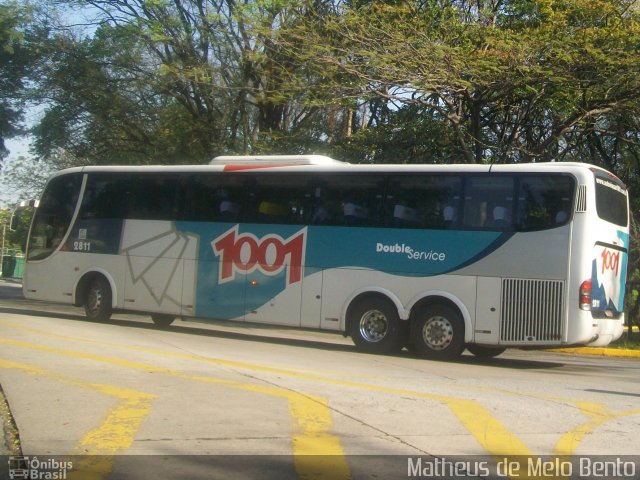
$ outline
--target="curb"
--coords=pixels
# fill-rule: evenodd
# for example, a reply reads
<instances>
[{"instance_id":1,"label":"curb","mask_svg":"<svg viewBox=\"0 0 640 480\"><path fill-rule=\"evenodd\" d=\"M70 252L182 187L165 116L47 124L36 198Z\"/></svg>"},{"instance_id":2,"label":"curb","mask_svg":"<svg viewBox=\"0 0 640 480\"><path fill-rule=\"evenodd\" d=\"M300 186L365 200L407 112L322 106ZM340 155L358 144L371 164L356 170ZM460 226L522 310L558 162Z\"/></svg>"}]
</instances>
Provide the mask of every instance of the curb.
<instances>
[{"instance_id":1,"label":"curb","mask_svg":"<svg viewBox=\"0 0 640 480\"><path fill-rule=\"evenodd\" d=\"M10 410L10 407L0 384L0 434L0 456L10 456L21 455L21 450L18 430Z\"/></svg>"},{"instance_id":2,"label":"curb","mask_svg":"<svg viewBox=\"0 0 640 480\"><path fill-rule=\"evenodd\" d=\"M610 357L627 358L640 358L640 350L621 349L592 347L577 347L571 348L548 349L547 351L553 352L585 355Z\"/></svg>"}]
</instances>

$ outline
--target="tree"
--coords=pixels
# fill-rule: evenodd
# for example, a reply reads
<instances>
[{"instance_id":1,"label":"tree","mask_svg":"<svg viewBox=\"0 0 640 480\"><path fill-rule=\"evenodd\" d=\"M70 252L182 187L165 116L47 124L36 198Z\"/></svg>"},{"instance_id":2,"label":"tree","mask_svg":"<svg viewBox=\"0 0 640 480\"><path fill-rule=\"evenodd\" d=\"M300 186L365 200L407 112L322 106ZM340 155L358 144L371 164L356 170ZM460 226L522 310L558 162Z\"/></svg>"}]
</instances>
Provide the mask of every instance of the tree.
<instances>
[{"instance_id":1,"label":"tree","mask_svg":"<svg viewBox=\"0 0 640 480\"><path fill-rule=\"evenodd\" d=\"M25 79L34 60L36 52L31 43L33 32L29 32L26 28L30 18L29 11L13 2L8 2L0 5L0 168L2 164L2 160L9 154L5 146L5 140L21 133L22 126L24 99L23 95Z\"/></svg>"},{"instance_id":2,"label":"tree","mask_svg":"<svg viewBox=\"0 0 640 480\"><path fill-rule=\"evenodd\" d=\"M36 92L47 107L45 115L35 130L37 152L44 157L60 148L91 163L201 163L220 153L279 150L284 143L291 153L305 151L305 143L322 144L324 133L308 133L322 124L323 112L306 100L311 80L290 61L288 52L280 47L280 34L304 16L307 7L291 0L261 0L239 4L233 1L189 0L180 1L156 0L94 0L82 3L91 5L96 13L94 33L86 38L61 29L49 44L49 61L43 66Z\"/></svg>"},{"instance_id":3,"label":"tree","mask_svg":"<svg viewBox=\"0 0 640 480\"><path fill-rule=\"evenodd\" d=\"M639 14L627 0L527 0L447 1L419 2L353 2L333 17L317 16L309 21L304 32L290 42L289 47L307 68L325 76L324 88L317 94L343 99L345 103L383 99L396 104L399 109L410 107L421 115L415 120L423 125L445 125L456 148L446 160L473 162L507 162L572 158L577 148L596 138L597 127L621 115L637 116L640 82L637 48L640 38ZM606 130L610 137L616 131Z\"/></svg>"}]
</instances>

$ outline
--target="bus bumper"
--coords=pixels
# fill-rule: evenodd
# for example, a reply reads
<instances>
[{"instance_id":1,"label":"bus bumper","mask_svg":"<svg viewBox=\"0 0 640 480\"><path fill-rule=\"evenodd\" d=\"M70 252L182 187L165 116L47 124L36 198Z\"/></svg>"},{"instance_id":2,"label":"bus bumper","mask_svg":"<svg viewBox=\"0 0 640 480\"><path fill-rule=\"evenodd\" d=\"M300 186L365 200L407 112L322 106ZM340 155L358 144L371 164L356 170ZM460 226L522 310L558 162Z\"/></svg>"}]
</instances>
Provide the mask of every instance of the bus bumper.
<instances>
[{"instance_id":1,"label":"bus bumper","mask_svg":"<svg viewBox=\"0 0 640 480\"><path fill-rule=\"evenodd\" d=\"M597 332L597 337L592 342L588 343L588 346L595 347L603 347L620 338L624 331L624 315L622 315L617 319L594 319L594 324L596 321L598 325Z\"/></svg>"}]
</instances>

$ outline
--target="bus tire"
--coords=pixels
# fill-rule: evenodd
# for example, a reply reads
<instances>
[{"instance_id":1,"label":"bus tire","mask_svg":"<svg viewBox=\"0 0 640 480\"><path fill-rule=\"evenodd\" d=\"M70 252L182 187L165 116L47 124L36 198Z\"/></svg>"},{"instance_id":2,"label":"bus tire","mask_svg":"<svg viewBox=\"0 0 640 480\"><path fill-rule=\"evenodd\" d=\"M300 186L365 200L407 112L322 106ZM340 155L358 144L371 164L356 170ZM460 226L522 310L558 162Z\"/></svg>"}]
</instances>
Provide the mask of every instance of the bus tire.
<instances>
[{"instance_id":1,"label":"bus tire","mask_svg":"<svg viewBox=\"0 0 640 480\"><path fill-rule=\"evenodd\" d=\"M112 294L110 285L106 278L100 275L97 275L89 281L86 291L84 302L85 316L91 320L106 322L110 319L112 312Z\"/></svg>"},{"instance_id":2,"label":"bus tire","mask_svg":"<svg viewBox=\"0 0 640 480\"><path fill-rule=\"evenodd\" d=\"M481 358L493 358L503 353L507 349L503 347L492 347L475 344L470 344L466 346L467 350L475 356Z\"/></svg>"},{"instance_id":3,"label":"bus tire","mask_svg":"<svg viewBox=\"0 0 640 480\"><path fill-rule=\"evenodd\" d=\"M377 297L367 297L358 301L349 308L348 316L349 332L356 347L365 352L382 354L400 351L406 343L407 331L405 323L400 320L397 310L390 301Z\"/></svg>"},{"instance_id":4,"label":"bus tire","mask_svg":"<svg viewBox=\"0 0 640 480\"><path fill-rule=\"evenodd\" d=\"M175 316L169 314L153 313L151 316L153 322L156 326L161 328L165 328L171 325L175 319Z\"/></svg>"},{"instance_id":5,"label":"bus tire","mask_svg":"<svg viewBox=\"0 0 640 480\"><path fill-rule=\"evenodd\" d=\"M416 353L426 358L437 360L452 360L458 358L465 349L464 334L464 323L461 316L456 309L445 305L435 304L420 308L413 317L410 332L411 350Z\"/></svg>"}]
</instances>

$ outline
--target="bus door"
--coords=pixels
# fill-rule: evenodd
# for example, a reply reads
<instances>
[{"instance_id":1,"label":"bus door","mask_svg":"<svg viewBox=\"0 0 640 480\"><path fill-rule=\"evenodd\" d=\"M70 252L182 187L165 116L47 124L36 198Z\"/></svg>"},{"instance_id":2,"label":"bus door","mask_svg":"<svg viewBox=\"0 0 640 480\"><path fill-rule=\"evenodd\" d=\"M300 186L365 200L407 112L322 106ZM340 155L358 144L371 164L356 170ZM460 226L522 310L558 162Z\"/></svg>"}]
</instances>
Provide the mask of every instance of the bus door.
<instances>
[{"instance_id":1,"label":"bus door","mask_svg":"<svg viewBox=\"0 0 640 480\"><path fill-rule=\"evenodd\" d=\"M215 287L205 294L211 299L210 306L216 317L221 313L224 318L296 326L300 326L300 316L303 269L302 264L307 229L296 226L242 225L236 224L216 237L211 243L214 256Z\"/></svg>"}]
</instances>

